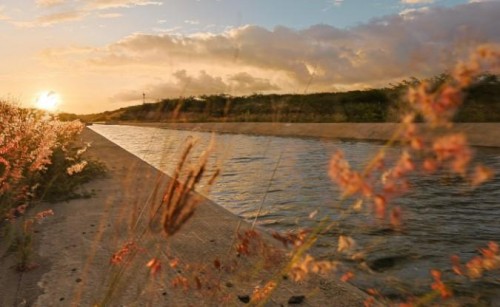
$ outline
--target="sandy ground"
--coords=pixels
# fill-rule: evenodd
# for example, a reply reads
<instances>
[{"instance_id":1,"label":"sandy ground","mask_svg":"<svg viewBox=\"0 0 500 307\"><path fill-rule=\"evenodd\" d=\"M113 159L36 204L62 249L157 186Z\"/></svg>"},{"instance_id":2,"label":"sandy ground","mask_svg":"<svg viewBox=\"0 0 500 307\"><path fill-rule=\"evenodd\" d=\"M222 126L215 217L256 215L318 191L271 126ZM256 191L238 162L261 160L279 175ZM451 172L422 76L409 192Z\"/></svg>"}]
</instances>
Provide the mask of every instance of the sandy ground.
<instances>
[{"instance_id":1,"label":"sandy ground","mask_svg":"<svg viewBox=\"0 0 500 307\"><path fill-rule=\"evenodd\" d=\"M267 135L297 137L311 137L385 141L390 139L399 126L397 123L128 123L124 122L123 125L130 125L151 126L172 129L243 134ZM500 147L500 123L460 123L455 125L454 131L466 133L470 144L476 146ZM430 133L426 130L424 125L417 125L426 133Z\"/></svg>"},{"instance_id":2,"label":"sandy ground","mask_svg":"<svg viewBox=\"0 0 500 307\"><path fill-rule=\"evenodd\" d=\"M308 282L293 283L267 267L277 267L271 255L267 261L255 256L238 256L234 248L238 228L242 232L250 227L239 218L212 202L197 195L192 195L192 199L199 199L201 203L193 218L174 236L167 240L158 230L141 231L149 228L141 217L141 209L157 202L160 196L154 194L155 186L164 188L170 178L87 128L81 137L93 144L87 155L101 159L109 169L108 176L85 185L84 189L95 194L89 199L81 199L55 204L42 204L33 209L32 214L51 207L56 214L35 226L33 260L40 265L37 269L22 273L15 272L16 255L7 251L5 242L0 242L0 306L91 306L98 304L109 306L245 306L243 302L258 284L262 286L275 275L281 280L278 289L267 304L271 306L286 306L293 296L304 296L302 306L362 306L366 295L349 284L333 279L311 278ZM132 262L117 266L109 264L111 256L132 239L139 243ZM265 233L261 233L261 239L252 239L250 244L265 243L268 247L266 251L282 246ZM155 256L161 261L162 268L157 275L152 276L145 265ZM185 277L190 289L173 288L172 281ZM180 264L170 266L179 259Z\"/></svg>"}]
</instances>

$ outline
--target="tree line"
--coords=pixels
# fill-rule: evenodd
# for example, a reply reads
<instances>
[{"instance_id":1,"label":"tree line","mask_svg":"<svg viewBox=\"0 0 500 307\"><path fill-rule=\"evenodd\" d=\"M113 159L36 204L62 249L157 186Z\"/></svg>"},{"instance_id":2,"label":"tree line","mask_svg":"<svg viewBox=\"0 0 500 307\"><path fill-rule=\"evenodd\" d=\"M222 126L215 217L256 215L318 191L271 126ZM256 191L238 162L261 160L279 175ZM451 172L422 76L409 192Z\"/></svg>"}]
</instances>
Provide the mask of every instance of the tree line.
<instances>
[{"instance_id":1,"label":"tree line","mask_svg":"<svg viewBox=\"0 0 500 307\"><path fill-rule=\"evenodd\" d=\"M415 78L411 78L385 88L329 93L295 94L257 94L235 97L223 94L169 99L163 99L154 103L146 103L111 111L88 115L60 114L61 119L80 119L86 122L130 121L151 122L218 122L222 121L237 122L398 122L401 116L409 107L404 97L408 86L422 81ZM488 74L480 77L476 83L467 90L462 108L456 115L455 122L500 122L500 79L498 75ZM437 88L449 79L447 74L440 75L426 80L432 87Z\"/></svg>"}]
</instances>

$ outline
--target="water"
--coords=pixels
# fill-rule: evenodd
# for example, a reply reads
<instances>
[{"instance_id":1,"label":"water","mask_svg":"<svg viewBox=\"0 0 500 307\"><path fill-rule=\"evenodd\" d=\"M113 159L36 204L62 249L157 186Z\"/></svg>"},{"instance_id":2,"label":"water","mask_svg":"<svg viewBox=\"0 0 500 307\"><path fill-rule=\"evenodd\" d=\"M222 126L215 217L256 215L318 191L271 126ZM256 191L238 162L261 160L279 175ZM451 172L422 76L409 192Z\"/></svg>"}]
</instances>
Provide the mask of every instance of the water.
<instances>
[{"instance_id":1,"label":"water","mask_svg":"<svg viewBox=\"0 0 500 307\"><path fill-rule=\"evenodd\" d=\"M412 184L411 192L394 201L404 209L404 228L402 232L393 232L385 225L364 214L351 214L344 218L340 213L343 207L339 206L339 191L326 174L330 157L337 149L341 149L354 167L360 169L381 147L380 143L370 142L292 138L207 133L170 130L146 127L94 125L92 129L154 166L170 174L174 170L186 139L193 137L198 140L196 156L208 146L212 138L216 143L209 173L217 166L223 171L207 197L247 220L252 222L258 214L257 224L272 230L284 231L313 226L317 222L309 217L311 212L318 211L317 218L327 216L339 221L340 226L332 230L319 240L312 252L319 258L343 260L346 267L356 268L357 276L352 283L362 288L375 287L387 295L406 293L416 294L428 292L431 281L429 274L430 268L439 268L456 284L455 288L465 294L478 293L484 296L493 296L500 291L500 279L498 275L490 274L480 282L469 282L451 274L450 255L457 255L466 261L479 253L477 249L492 241L500 242L500 176L475 190L470 189L461 179L448 176L438 178L420 174L411 178ZM359 245L370 250L363 261L351 261L336 254L336 240L340 232L353 237ZM476 148L476 159L494 169L500 175L500 149ZM398 155L400 148L391 148L388 155Z\"/></svg>"}]
</instances>

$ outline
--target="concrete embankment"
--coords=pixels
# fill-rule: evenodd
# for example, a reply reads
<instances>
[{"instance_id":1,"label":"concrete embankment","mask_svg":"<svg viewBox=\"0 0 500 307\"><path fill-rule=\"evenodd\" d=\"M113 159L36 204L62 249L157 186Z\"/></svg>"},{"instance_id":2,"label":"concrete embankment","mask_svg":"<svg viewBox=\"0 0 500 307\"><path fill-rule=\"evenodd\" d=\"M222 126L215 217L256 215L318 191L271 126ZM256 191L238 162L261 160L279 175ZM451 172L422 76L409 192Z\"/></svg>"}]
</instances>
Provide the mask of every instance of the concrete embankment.
<instances>
[{"instance_id":1,"label":"concrete embankment","mask_svg":"<svg viewBox=\"0 0 500 307\"><path fill-rule=\"evenodd\" d=\"M296 137L306 137L329 138L383 141L389 140L400 125L396 123L245 123L133 123L129 123L123 122L120 124L131 125L150 126L173 129L225 133L265 135ZM468 137L470 144L476 146L500 147L500 123L459 123L454 126L453 131L460 132L464 132ZM432 133L423 124L416 125L421 128L424 133Z\"/></svg>"},{"instance_id":2,"label":"concrete embankment","mask_svg":"<svg viewBox=\"0 0 500 307\"><path fill-rule=\"evenodd\" d=\"M177 234L167 240L160 230L150 226L149 219L153 206L158 203L166 186L171 179L151 166L91 130L86 129L82 135L83 141L93 143L86 156L98 159L105 163L109 170L108 176L85 185L84 189L94 195L89 199L79 199L57 204L44 204L37 208L36 212L49 208L54 210L55 216L47 218L41 225L35 225L33 259L43 266L35 270L18 275L6 264L16 260L2 261L1 272L9 272L0 279L0 305L61 306L184 306L200 306L243 305L257 286L264 286L274 275L282 280L268 306L284 306L293 295L299 300L303 294L307 306L362 306L367 295L352 286L334 279L311 278L308 282L297 284L283 278L275 272L279 265L267 249L259 254L247 256L237 254L234 245L238 241L237 234L249 229L249 225L221 207L197 194L191 198L202 201L192 219L185 224ZM134 255L132 261L117 266L109 264L112 255L132 241L121 256ZM262 242L271 247L281 248L280 244L267 234L262 231L260 243L250 242L248 247L251 251L254 243L258 249ZM155 277L151 275L146 264L153 258L158 258L161 268Z\"/></svg>"}]
</instances>

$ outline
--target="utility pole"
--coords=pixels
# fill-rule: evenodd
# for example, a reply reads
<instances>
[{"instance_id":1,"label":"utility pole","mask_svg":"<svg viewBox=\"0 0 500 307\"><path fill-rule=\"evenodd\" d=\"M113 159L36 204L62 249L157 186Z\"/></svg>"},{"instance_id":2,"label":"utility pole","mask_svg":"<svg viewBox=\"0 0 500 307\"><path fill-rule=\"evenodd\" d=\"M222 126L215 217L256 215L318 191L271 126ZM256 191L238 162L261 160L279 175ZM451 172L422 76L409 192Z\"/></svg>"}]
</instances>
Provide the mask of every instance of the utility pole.
<instances>
[{"instance_id":1,"label":"utility pole","mask_svg":"<svg viewBox=\"0 0 500 307\"><path fill-rule=\"evenodd\" d=\"M146 95L143 91L143 104L145 104L146 100Z\"/></svg>"}]
</instances>

